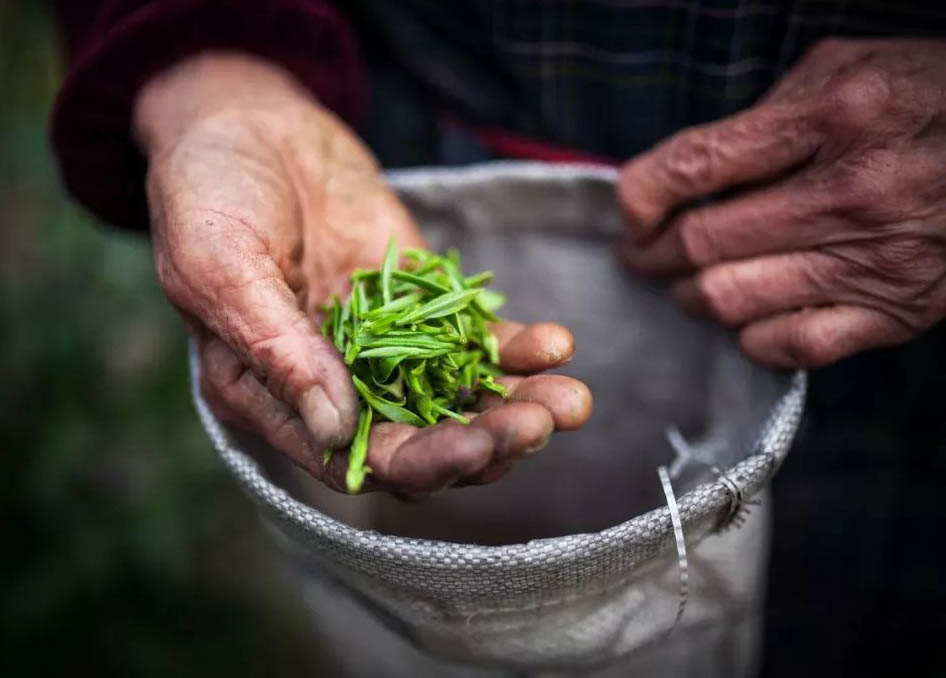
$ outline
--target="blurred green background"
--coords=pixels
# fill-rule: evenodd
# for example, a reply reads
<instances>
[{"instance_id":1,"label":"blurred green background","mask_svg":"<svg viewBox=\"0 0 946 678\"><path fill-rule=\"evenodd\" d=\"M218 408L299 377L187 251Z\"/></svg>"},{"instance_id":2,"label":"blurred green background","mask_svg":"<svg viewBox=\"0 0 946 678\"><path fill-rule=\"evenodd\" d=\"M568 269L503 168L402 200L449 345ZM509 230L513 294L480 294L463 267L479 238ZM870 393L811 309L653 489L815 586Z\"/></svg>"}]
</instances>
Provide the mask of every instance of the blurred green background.
<instances>
[{"instance_id":1,"label":"blurred green background","mask_svg":"<svg viewBox=\"0 0 946 678\"><path fill-rule=\"evenodd\" d=\"M0 676L67 674L86 667L111 676L304 675L312 650L303 613L248 503L225 474L198 425L188 396L185 333L157 287L147 239L105 229L67 200L60 187L47 142L46 120L62 72L56 32L43 3L0 0L0 220L0 518L3 554L0 558Z\"/></svg>"}]
</instances>

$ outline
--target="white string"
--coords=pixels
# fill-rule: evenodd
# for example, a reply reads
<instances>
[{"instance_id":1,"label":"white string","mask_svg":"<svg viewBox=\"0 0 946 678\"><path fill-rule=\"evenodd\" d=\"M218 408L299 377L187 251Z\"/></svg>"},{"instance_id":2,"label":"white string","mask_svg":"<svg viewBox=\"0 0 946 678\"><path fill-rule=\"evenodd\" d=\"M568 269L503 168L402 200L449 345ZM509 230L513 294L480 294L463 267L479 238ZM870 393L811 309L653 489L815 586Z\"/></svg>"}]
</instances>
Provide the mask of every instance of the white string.
<instances>
[{"instance_id":1,"label":"white string","mask_svg":"<svg viewBox=\"0 0 946 678\"><path fill-rule=\"evenodd\" d=\"M676 478L685 465L691 461L695 456L691 446L689 445L677 426L673 425L665 429L665 434L668 441L674 451L674 457L669 470L669 477Z\"/></svg>"},{"instance_id":2,"label":"white string","mask_svg":"<svg viewBox=\"0 0 946 678\"><path fill-rule=\"evenodd\" d=\"M688 596L688 565L685 541L682 522L668 472L666 466L661 465L657 470L666 499L674 531L677 552L680 577L680 587L677 613L673 623L667 632L667 636L673 632L683 615L686 607Z\"/></svg>"}]
</instances>

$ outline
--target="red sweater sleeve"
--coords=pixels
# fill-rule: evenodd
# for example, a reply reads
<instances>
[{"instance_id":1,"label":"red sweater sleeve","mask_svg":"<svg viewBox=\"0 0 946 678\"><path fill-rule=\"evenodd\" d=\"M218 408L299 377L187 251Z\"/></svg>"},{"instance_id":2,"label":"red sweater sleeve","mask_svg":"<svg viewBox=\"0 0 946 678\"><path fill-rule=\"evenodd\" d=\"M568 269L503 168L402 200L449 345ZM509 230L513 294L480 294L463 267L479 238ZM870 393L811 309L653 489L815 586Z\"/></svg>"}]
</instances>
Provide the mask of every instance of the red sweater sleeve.
<instances>
[{"instance_id":1,"label":"red sweater sleeve","mask_svg":"<svg viewBox=\"0 0 946 678\"><path fill-rule=\"evenodd\" d=\"M144 191L145 162L130 136L132 106L137 91L149 78L179 59L206 49L229 49L250 52L283 65L316 94L322 102L351 123L356 123L364 108L365 85L355 39L345 20L323 0L108 0L81 2L58 0L57 8L69 65L51 117L51 138L63 181L70 193L102 220L116 225L142 229L148 225Z\"/></svg>"}]
</instances>

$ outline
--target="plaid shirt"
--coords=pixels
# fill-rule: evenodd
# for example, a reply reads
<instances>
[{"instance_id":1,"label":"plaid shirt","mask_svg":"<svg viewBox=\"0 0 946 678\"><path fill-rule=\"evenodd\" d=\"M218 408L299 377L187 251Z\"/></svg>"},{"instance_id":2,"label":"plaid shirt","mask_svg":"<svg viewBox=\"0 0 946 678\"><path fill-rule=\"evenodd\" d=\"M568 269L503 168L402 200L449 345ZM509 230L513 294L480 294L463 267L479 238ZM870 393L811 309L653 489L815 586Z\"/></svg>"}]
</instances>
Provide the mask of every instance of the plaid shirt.
<instances>
[{"instance_id":1,"label":"plaid shirt","mask_svg":"<svg viewBox=\"0 0 946 678\"><path fill-rule=\"evenodd\" d=\"M465 122L505 130L615 160L633 155L680 128L717 119L750 106L816 40L831 35L946 37L946 4L916 1L838 0L472 0L445 2L441 0L349 0L337 3L353 20L372 75L385 84L371 88L375 101L375 123L367 132L390 165L438 161L460 162L502 153L502 149L475 149L469 144L456 146L456 126L444 125L443 113L460 116ZM436 127L441 140L440 156L423 154ZM431 121L431 108L442 116Z\"/></svg>"}]
</instances>

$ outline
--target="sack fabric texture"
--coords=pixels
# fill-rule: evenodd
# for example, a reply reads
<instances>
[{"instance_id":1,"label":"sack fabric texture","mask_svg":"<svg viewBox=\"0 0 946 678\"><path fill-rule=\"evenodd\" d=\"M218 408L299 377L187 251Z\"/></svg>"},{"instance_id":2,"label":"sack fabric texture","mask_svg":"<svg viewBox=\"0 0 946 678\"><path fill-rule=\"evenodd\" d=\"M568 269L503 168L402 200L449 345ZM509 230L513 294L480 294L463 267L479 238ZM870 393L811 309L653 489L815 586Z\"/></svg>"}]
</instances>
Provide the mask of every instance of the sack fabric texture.
<instances>
[{"instance_id":1,"label":"sack fabric texture","mask_svg":"<svg viewBox=\"0 0 946 678\"><path fill-rule=\"evenodd\" d=\"M623 675L750 676L756 667L769 532L765 488L789 450L804 407L806 374L765 369L744 359L728 331L682 316L662 288L629 276L615 261L612 244L622 228L611 169L526 163L493 163L457 169L405 170L388 175L435 249L457 246L467 271L495 270L495 288L508 296L504 316L525 322L548 320L568 325L576 335L577 356L562 372L586 380L595 395L594 416L583 431L554 436L550 446L492 485L450 490L420 502L406 503L382 494L348 497L324 489L291 468L257 439L227 429L211 412L195 386L194 395L200 418L222 461L255 504L276 538L297 566L298 583L336 673L363 676ZM656 470L668 466L687 544L688 597L684 616L675 624L680 597L680 572L674 527ZM667 429L678 430L677 445L669 443ZM762 498L745 516L745 501Z\"/></svg>"}]
</instances>

